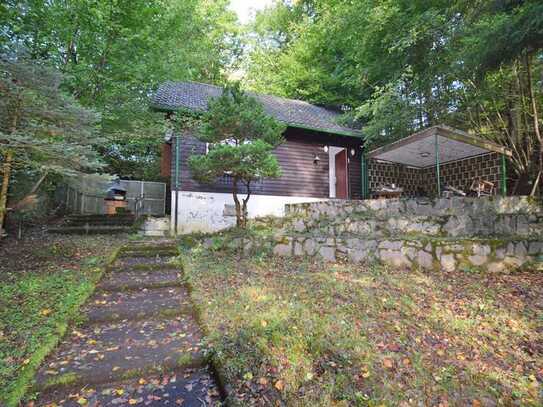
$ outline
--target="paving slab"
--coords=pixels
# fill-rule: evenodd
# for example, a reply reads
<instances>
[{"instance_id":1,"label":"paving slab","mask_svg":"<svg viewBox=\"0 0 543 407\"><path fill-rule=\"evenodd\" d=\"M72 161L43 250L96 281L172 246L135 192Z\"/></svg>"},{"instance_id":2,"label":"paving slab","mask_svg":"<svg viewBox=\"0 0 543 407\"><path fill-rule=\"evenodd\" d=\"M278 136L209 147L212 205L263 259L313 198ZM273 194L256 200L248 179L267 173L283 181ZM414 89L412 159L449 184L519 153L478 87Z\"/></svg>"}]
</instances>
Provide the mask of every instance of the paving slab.
<instances>
[{"instance_id":1,"label":"paving slab","mask_svg":"<svg viewBox=\"0 0 543 407\"><path fill-rule=\"evenodd\" d=\"M173 257L167 256L153 255L155 256L140 256L122 257L118 258L111 267L109 268L113 270L118 269L129 269L132 267L142 268L141 266L151 267L154 266L162 266L167 265L172 262Z\"/></svg>"},{"instance_id":2,"label":"paving slab","mask_svg":"<svg viewBox=\"0 0 543 407\"><path fill-rule=\"evenodd\" d=\"M39 371L36 380L38 388L78 383L93 384L110 382L121 377L182 366L200 366L204 359L201 343L201 334L198 327L192 318L178 318L171 320L126 321L74 329Z\"/></svg>"},{"instance_id":3,"label":"paving slab","mask_svg":"<svg viewBox=\"0 0 543 407\"><path fill-rule=\"evenodd\" d=\"M119 291L143 288L147 288L170 287L182 285L182 272L176 269L164 269L159 271L155 270L135 270L120 272L111 272L103 278L103 279L98 285L98 290L113 291Z\"/></svg>"},{"instance_id":4,"label":"paving slab","mask_svg":"<svg viewBox=\"0 0 543 407\"><path fill-rule=\"evenodd\" d=\"M196 369L187 369L181 372L174 372L167 374L141 377L98 386L74 388L69 390L64 389L50 392L38 399L38 406L54 406L79 407L83 404L90 406L125 406L130 405L155 407L162 406L178 406L191 407L218 406L222 405L219 391L211 374L205 367Z\"/></svg>"},{"instance_id":5,"label":"paving slab","mask_svg":"<svg viewBox=\"0 0 543 407\"><path fill-rule=\"evenodd\" d=\"M177 287L153 288L147 289L109 292L105 291L99 292L95 295L83 309L90 323L106 322L114 320L151 318L164 316L185 314L190 312L191 304L187 291L183 286Z\"/></svg>"},{"instance_id":6,"label":"paving slab","mask_svg":"<svg viewBox=\"0 0 543 407\"><path fill-rule=\"evenodd\" d=\"M46 361L37 374L35 389L41 391L36 406L125 406L130 405L153 406L205 406L220 405L222 398L210 372L202 345L202 336L193 314L193 307L182 279L182 272L176 264L169 262L177 252L170 239L146 243L129 244L122 249L117 260L98 284L96 292L81 311L88 318L83 320L83 326L73 328L56 350Z\"/></svg>"}]
</instances>

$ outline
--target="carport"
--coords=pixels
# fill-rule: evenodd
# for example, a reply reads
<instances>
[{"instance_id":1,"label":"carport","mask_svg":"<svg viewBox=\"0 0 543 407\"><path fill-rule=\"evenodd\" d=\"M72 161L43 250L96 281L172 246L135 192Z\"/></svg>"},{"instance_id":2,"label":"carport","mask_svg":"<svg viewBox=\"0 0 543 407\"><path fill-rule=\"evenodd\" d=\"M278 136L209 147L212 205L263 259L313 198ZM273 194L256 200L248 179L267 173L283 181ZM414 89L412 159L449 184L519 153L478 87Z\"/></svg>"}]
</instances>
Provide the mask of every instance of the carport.
<instances>
[{"instance_id":1,"label":"carport","mask_svg":"<svg viewBox=\"0 0 543 407\"><path fill-rule=\"evenodd\" d=\"M406 191L410 191L405 195L418 196L422 190L428 195L442 196L443 187L451 187L461 190L469 190L471 184L477 179L488 184L496 184L496 189L504 196L507 192L506 159L512 155L509 149L491 142L473 136L463 131L439 124L397 141L371 151L364 158L362 164L362 188L364 197L369 198L376 186L387 183L402 187Z\"/></svg>"}]
</instances>

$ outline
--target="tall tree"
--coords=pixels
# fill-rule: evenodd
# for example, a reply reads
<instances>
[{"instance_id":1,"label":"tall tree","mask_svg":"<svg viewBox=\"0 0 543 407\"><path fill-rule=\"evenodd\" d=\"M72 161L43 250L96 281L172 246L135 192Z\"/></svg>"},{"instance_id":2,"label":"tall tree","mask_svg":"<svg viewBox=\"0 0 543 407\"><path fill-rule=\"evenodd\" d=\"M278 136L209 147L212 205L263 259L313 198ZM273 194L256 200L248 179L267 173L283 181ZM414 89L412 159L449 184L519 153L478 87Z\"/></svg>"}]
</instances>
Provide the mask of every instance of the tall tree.
<instances>
[{"instance_id":1,"label":"tall tree","mask_svg":"<svg viewBox=\"0 0 543 407\"><path fill-rule=\"evenodd\" d=\"M542 162L532 152L540 149L541 143L542 68L543 4L538 0L482 1L414 0L353 1L345 0L302 0L297 2L283 1L257 15L252 44L248 55L247 86L264 92L272 92L321 104L350 107L351 116L360 123L370 144L383 144L428 126L444 122L492 139L518 152L512 164L519 178L530 179L535 186L541 166L532 164ZM520 117L523 124L512 129L507 117ZM495 80L501 76L509 85L505 87Z\"/></svg>"},{"instance_id":2,"label":"tall tree","mask_svg":"<svg viewBox=\"0 0 543 407\"><path fill-rule=\"evenodd\" d=\"M111 171L127 177L153 177L151 158L157 158L163 126L161 115L148 111L148 95L161 82L168 80L195 80L221 82L225 77L225 70L232 64L239 49L235 15L227 9L228 1L186 0L99 0L95 1L75 0L51 0L46 2L33 0L8 0L3 5L4 13L0 14L0 46L9 51L23 45L29 51L31 57L49 61L65 74L65 85L83 105L101 112L101 128L106 140L101 151ZM147 171L138 171L145 166Z\"/></svg>"},{"instance_id":3,"label":"tall tree","mask_svg":"<svg viewBox=\"0 0 543 407\"><path fill-rule=\"evenodd\" d=\"M1 58L0 63L0 162L2 162L2 183L0 193L0 231L2 230L7 207L9 185L13 168L17 166L31 169L39 174L34 184L27 194L34 194L47 176L57 175L64 176L74 176L81 172L96 171L103 167L93 146L101 142L95 131L99 116L94 112L81 106L70 96L61 90L62 77L54 68L23 60Z\"/></svg>"},{"instance_id":4,"label":"tall tree","mask_svg":"<svg viewBox=\"0 0 543 407\"><path fill-rule=\"evenodd\" d=\"M283 141L282 134L286 127L264 112L262 105L254 98L241 91L238 84L233 84L226 87L221 96L210 102L208 111L202 117L202 125L196 136L199 140L210 144L209 152L205 155L190 156L189 161L189 166L194 177L201 182L209 183L226 174L232 181L232 193L236 211L237 227L246 227L248 215L247 205L251 195L251 183L260 179L280 177L281 171L276 158L271 151ZM239 199L239 193L245 194L245 198Z\"/></svg>"}]
</instances>

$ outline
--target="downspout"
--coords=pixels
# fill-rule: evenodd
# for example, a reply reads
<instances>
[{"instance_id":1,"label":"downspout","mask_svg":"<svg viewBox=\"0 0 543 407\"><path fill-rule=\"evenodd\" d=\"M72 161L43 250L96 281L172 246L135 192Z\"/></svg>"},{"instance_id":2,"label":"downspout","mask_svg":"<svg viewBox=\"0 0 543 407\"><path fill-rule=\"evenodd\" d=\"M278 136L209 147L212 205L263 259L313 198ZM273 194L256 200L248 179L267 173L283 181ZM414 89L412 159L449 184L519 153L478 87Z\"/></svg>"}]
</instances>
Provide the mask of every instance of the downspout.
<instances>
[{"instance_id":1,"label":"downspout","mask_svg":"<svg viewBox=\"0 0 543 407\"><path fill-rule=\"evenodd\" d=\"M175 137L175 175L174 179L175 189L175 198L174 231L174 235L177 235L178 231L178 212L179 206L178 202L179 196L179 137L177 134Z\"/></svg>"},{"instance_id":2,"label":"downspout","mask_svg":"<svg viewBox=\"0 0 543 407\"><path fill-rule=\"evenodd\" d=\"M435 145L436 165L437 186L437 198L441 198L441 190L440 169L440 160L439 147L438 134L436 134L435 137Z\"/></svg>"}]
</instances>

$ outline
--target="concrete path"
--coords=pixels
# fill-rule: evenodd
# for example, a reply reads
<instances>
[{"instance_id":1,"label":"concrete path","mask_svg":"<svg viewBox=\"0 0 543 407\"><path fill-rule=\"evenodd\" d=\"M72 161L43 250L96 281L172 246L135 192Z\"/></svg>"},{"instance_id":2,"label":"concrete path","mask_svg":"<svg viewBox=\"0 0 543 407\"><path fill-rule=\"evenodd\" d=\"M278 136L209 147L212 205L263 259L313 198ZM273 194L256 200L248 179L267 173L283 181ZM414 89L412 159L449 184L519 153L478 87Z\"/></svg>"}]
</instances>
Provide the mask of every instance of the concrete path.
<instances>
[{"instance_id":1,"label":"concrete path","mask_svg":"<svg viewBox=\"0 0 543 407\"><path fill-rule=\"evenodd\" d=\"M122 406L126 405L143 406L212 406L222 404L219 390L207 365L202 348L202 336L193 316L193 310L179 268L169 262L178 253L173 242L158 241L154 243L134 242L124 248L116 261L100 283L94 295L83 309L85 322L71 331L53 354L45 362L36 377L36 389L40 392L36 406Z\"/></svg>"}]
</instances>

